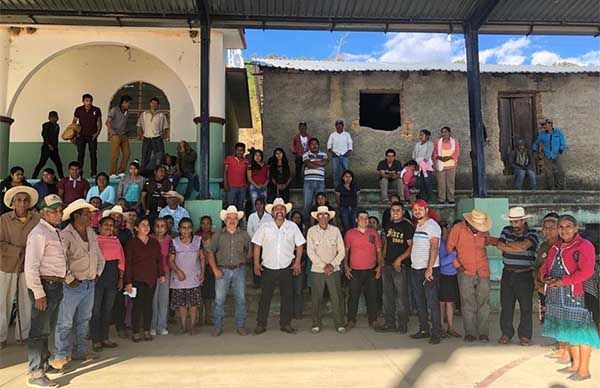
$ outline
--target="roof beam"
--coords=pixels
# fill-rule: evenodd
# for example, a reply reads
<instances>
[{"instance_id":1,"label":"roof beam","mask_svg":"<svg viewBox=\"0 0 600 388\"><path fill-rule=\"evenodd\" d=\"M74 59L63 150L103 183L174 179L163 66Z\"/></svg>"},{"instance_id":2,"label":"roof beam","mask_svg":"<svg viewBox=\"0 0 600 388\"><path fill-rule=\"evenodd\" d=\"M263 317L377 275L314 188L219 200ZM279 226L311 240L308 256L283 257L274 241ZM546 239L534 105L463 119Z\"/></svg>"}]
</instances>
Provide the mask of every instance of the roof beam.
<instances>
[{"instance_id":1,"label":"roof beam","mask_svg":"<svg viewBox=\"0 0 600 388\"><path fill-rule=\"evenodd\" d=\"M211 20L210 16L210 12L208 7L207 0L196 0L196 3L197 11L201 24L210 25Z\"/></svg>"},{"instance_id":2,"label":"roof beam","mask_svg":"<svg viewBox=\"0 0 600 388\"><path fill-rule=\"evenodd\" d=\"M466 18L465 22L470 24L472 30L479 30L482 24L486 21L488 17L499 2L499 0L479 0L476 5L474 11Z\"/></svg>"}]
</instances>

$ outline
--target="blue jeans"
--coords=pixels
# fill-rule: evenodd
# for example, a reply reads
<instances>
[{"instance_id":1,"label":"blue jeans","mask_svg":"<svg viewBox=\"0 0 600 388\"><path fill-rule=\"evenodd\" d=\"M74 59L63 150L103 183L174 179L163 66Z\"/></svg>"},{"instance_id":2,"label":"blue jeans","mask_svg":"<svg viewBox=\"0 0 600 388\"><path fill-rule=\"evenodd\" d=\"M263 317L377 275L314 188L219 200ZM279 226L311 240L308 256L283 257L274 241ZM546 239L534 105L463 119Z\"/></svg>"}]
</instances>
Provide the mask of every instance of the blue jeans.
<instances>
[{"instance_id":1,"label":"blue jeans","mask_svg":"<svg viewBox=\"0 0 600 388\"><path fill-rule=\"evenodd\" d=\"M227 205L234 205L238 210L244 210L244 203L246 192L246 187L230 187L229 191L226 193Z\"/></svg>"},{"instance_id":2,"label":"blue jeans","mask_svg":"<svg viewBox=\"0 0 600 388\"><path fill-rule=\"evenodd\" d=\"M247 310L245 296L245 288L246 266L242 266L236 269L219 268L223 271L223 278L215 280L215 301L213 309L213 324L215 328L222 329L224 325L225 312L224 310L226 298L229 287L233 288L233 292L235 311L235 323L237 328L244 327L247 316Z\"/></svg>"},{"instance_id":3,"label":"blue jeans","mask_svg":"<svg viewBox=\"0 0 600 388\"><path fill-rule=\"evenodd\" d=\"M345 207L340 207L339 212L340 210L340 216L342 224L342 228L344 233L349 230L355 227L355 221L357 214L357 209L349 206L343 206Z\"/></svg>"},{"instance_id":4,"label":"blue jeans","mask_svg":"<svg viewBox=\"0 0 600 388\"><path fill-rule=\"evenodd\" d=\"M64 283L63 290L63 298L60 305L58 319L55 334L55 357L58 359L64 359L73 355L78 356L84 356L87 352L87 339L89 322L91 318L94 301L95 282L91 280L85 280L80 282L77 287L70 287ZM75 348L72 354L73 347Z\"/></svg>"},{"instance_id":5,"label":"blue jeans","mask_svg":"<svg viewBox=\"0 0 600 388\"><path fill-rule=\"evenodd\" d=\"M341 184L341 176L344 171L349 169L349 158L344 156L332 157L333 165L333 174L334 188Z\"/></svg>"},{"instance_id":6,"label":"blue jeans","mask_svg":"<svg viewBox=\"0 0 600 388\"><path fill-rule=\"evenodd\" d=\"M266 201L267 197L267 188L263 188L259 189L252 185L250 185L250 190L249 188L250 195L251 207L251 211L254 212L256 211L255 206L255 202L258 197L263 197Z\"/></svg>"},{"instance_id":7,"label":"blue jeans","mask_svg":"<svg viewBox=\"0 0 600 388\"><path fill-rule=\"evenodd\" d=\"M534 171L527 169L528 170L521 169L519 169L514 171L515 179L515 185L517 190L522 190L522 188L525 176L528 176L530 182L531 190L536 190L536 175Z\"/></svg>"},{"instance_id":8,"label":"blue jeans","mask_svg":"<svg viewBox=\"0 0 600 388\"><path fill-rule=\"evenodd\" d=\"M151 329L159 333L167 328L167 320L169 305L170 273L165 273L166 282L164 283L157 282L153 298L153 311Z\"/></svg>"},{"instance_id":9,"label":"blue jeans","mask_svg":"<svg viewBox=\"0 0 600 388\"><path fill-rule=\"evenodd\" d=\"M303 210L304 222L309 222L310 218L310 213L313 206L314 200L316 193L325 191L325 181L309 180L304 180L304 208Z\"/></svg>"},{"instance_id":10,"label":"blue jeans","mask_svg":"<svg viewBox=\"0 0 600 388\"><path fill-rule=\"evenodd\" d=\"M440 337L441 321L441 312L439 300L439 281L440 277L439 268L433 268L433 281L426 281L424 276L426 269L412 269L411 277L412 287L416 304L419 323L419 330L430 333L432 337ZM429 323L429 315L431 319L431 331Z\"/></svg>"},{"instance_id":11,"label":"blue jeans","mask_svg":"<svg viewBox=\"0 0 600 388\"><path fill-rule=\"evenodd\" d=\"M174 175L172 183L173 190L177 190L177 187L181 178L183 177L187 178L187 184L184 196L185 199L189 199L193 191L194 187L194 179L195 175L190 172L186 172L188 173L183 173L175 175Z\"/></svg>"}]
</instances>

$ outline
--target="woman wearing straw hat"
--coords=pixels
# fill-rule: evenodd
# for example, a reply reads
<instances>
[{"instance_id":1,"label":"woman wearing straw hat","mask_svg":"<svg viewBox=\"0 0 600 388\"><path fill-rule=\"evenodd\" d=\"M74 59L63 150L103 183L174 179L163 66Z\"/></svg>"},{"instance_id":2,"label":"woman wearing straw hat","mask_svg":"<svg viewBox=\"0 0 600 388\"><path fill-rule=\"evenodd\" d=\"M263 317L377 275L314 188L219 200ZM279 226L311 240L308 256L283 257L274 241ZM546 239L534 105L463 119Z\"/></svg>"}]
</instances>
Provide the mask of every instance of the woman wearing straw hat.
<instances>
[{"instance_id":1,"label":"woman wearing straw hat","mask_svg":"<svg viewBox=\"0 0 600 388\"><path fill-rule=\"evenodd\" d=\"M8 335L9 321L14 299L17 301L17 328L14 335L17 341L22 342L28 338L30 328L31 302L28 296L28 289L23 275L24 267L25 248L28 234L39 223L40 217L38 213L34 213L29 209L35 206L38 200L38 194L36 190L27 186L16 186L9 189L5 194L3 200L5 206L12 210L0 216L0 349L5 348Z\"/></svg>"}]
</instances>

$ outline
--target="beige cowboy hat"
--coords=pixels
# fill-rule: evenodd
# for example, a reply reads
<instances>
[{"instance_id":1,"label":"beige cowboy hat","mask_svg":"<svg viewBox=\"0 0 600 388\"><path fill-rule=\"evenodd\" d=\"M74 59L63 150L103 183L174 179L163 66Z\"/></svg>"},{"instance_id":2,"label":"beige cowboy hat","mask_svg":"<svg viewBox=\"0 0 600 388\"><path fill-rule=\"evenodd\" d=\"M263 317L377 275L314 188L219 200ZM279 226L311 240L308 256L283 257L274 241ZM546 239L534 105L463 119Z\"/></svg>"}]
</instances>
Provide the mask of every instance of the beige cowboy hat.
<instances>
[{"instance_id":1,"label":"beige cowboy hat","mask_svg":"<svg viewBox=\"0 0 600 388\"><path fill-rule=\"evenodd\" d=\"M118 205L116 205L109 209L104 210L101 218L109 217L112 214L119 214L123 216L124 214L122 207Z\"/></svg>"},{"instance_id":2,"label":"beige cowboy hat","mask_svg":"<svg viewBox=\"0 0 600 388\"><path fill-rule=\"evenodd\" d=\"M34 188L29 186L22 185L13 187L7 191L4 196L4 202L5 206L11 209L14 209L12 202L16 194L23 193L27 194L30 198L30 208L35 207L39 199L39 194Z\"/></svg>"},{"instance_id":3,"label":"beige cowboy hat","mask_svg":"<svg viewBox=\"0 0 600 388\"><path fill-rule=\"evenodd\" d=\"M463 216L466 222L470 224L474 228L478 231L482 232L486 232L490 230L492 226L492 220L490 216L484 212L474 208L471 212L467 213L463 213Z\"/></svg>"},{"instance_id":4,"label":"beige cowboy hat","mask_svg":"<svg viewBox=\"0 0 600 388\"><path fill-rule=\"evenodd\" d=\"M71 214L76 211L82 209L87 209L93 212L98 211L98 209L83 199L80 199L76 200L70 204L64 209L63 214L62 221L66 221L70 219Z\"/></svg>"},{"instance_id":5,"label":"beige cowboy hat","mask_svg":"<svg viewBox=\"0 0 600 388\"><path fill-rule=\"evenodd\" d=\"M222 210L220 212L220 220L225 221L226 216L229 214L236 214L239 221L241 219L245 216L243 211L238 211L236 207L233 205L231 205L226 208L228 209Z\"/></svg>"},{"instance_id":6,"label":"beige cowboy hat","mask_svg":"<svg viewBox=\"0 0 600 388\"><path fill-rule=\"evenodd\" d=\"M162 195L166 198L169 198L174 197L178 199L180 204L184 202L184 197L176 191L172 190L171 190L166 192Z\"/></svg>"},{"instance_id":7,"label":"beige cowboy hat","mask_svg":"<svg viewBox=\"0 0 600 388\"><path fill-rule=\"evenodd\" d=\"M502 217L504 220L513 221L531 218L533 216L526 214L524 207L513 207L509 209L509 213L508 216L504 215Z\"/></svg>"},{"instance_id":8,"label":"beige cowboy hat","mask_svg":"<svg viewBox=\"0 0 600 388\"><path fill-rule=\"evenodd\" d=\"M271 215L273 207L278 206L284 206L286 209L286 214L290 212L292 209L293 205L290 203L285 203L283 199L281 198L276 198L273 202L272 204L267 204L265 207L265 211Z\"/></svg>"},{"instance_id":9,"label":"beige cowboy hat","mask_svg":"<svg viewBox=\"0 0 600 388\"><path fill-rule=\"evenodd\" d=\"M335 217L336 212L332 210L328 210L330 209L326 206L319 206L315 212L311 212L311 217L317 220L318 220L318 215L324 213L328 213L331 220L332 219Z\"/></svg>"}]
</instances>

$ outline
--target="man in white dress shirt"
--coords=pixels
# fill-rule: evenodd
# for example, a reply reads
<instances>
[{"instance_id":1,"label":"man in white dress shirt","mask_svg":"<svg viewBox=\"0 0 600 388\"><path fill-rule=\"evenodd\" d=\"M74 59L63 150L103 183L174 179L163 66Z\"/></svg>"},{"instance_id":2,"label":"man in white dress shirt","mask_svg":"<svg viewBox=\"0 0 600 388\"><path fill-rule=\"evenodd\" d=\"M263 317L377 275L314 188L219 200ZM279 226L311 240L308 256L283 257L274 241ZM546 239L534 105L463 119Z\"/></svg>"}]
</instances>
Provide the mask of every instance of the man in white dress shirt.
<instances>
[{"instance_id":1,"label":"man in white dress shirt","mask_svg":"<svg viewBox=\"0 0 600 388\"><path fill-rule=\"evenodd\" d=\"M349 169L349 156L353 149L353 142L350 133L344 130L344 120L338 119L335 123L336 131L330 134L327 143L327 149L330 153L333 161L333 174L334 188L337 188L341 183L341 176L344 171Z\"/></svg>"},{"instance_id":2,"label":"man in white dress shirt","mask_svg":"<svg viewBox=\"0 0 600 388\"><path fill-rule=\"evenodd\" d=\"M251 240L253 238L260 225L265 222L268 222L273 220L272 216L268 213L265 212L265 200L262 196L255 199L255 204L256 212L250 214L247 224L247 232ZM256 290L260 287L260 277L254 274L253 275L253 285Z\"/></svg>"},{"instance_id":3,"label":"man in white dress shirt","mask_svg":"<svg viewBox=\"0 0 600 388\"><path fill-rule=\"evenodd\" d=\"M280 198L276 198L273 203L266 206L266 212L272 214L272 221L262 223L252 238L255 276L261 276L261 285L262 289L257 318L257 324L254 334L259 335L266 331L271 301L275 287L279 285L281 302L280 321L280 330L290 334L296 333L296 329L291 326L292 312L293 276L298 276L301 272L301 259L303 252L303 246L306 241L297 225L284 217L292 208L292 203L286 203ZM262 267L260 262L261 258L261 247L262 249Z\"/></svg>"}]
</instances>

